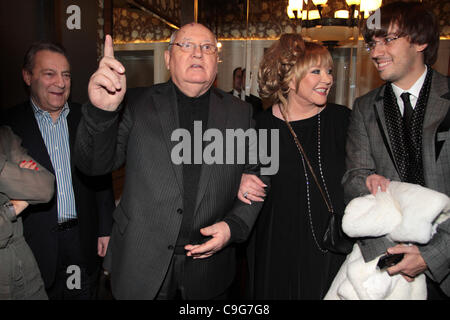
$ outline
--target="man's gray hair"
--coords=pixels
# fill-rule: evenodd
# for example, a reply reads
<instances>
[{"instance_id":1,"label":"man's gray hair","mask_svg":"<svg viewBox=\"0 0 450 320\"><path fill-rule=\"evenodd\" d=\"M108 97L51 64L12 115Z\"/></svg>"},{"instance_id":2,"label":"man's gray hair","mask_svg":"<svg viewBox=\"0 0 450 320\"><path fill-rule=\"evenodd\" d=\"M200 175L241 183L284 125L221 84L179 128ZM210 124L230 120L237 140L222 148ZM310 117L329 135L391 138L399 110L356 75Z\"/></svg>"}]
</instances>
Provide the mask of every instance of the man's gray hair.
<instances>
[{"instance_id":1,"label":"man's gray hair","mask_svg":"<svg viewBox=\"0 0 450 320\"><path fill-rule=\"evenodd\" d=\"M172 48L174 43L177 36L178 31L182 29L180 28L181 29L176 29L171 35L168 46L168 50L171 51ZM217 42L218 43L216 35L208 28L205 26L201 24L199 25L201 25L208 29L214 37L214 41L217 46ZM199 23L190 22L192 23L185 24L183 27L190 24L197 24Z\"/></svg>"},{"instance_id":2,"label":"man's gray hair","mask_svg":"<svg viewBox=\"0 0 450 320\"><path fill-rule=\"evenodd\" d=\"M180 29L176 29L172 34L170 38L169 45L168 44L168 49L170 52L172 48L178 32L179 30Z\"/></svg>"}]
</instances>

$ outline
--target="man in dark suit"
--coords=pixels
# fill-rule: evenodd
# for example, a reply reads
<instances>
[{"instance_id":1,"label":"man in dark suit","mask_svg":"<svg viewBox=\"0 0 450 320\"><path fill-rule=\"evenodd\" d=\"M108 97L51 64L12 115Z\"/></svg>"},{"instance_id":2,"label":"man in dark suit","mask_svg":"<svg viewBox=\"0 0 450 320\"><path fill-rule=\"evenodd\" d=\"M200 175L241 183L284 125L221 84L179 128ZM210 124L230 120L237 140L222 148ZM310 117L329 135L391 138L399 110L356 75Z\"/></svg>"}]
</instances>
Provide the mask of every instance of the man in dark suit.
<instances>
[{"instance_id":1,"label":"man in dark suit","mask_svg":"<svg viewBox=\"0 0 450 320\"><path fill-rule=\"evenodd\" d=\"M56 177L55 197L47 204L32 206L23 214L24 235L37 260L45 285L49 299L89 299L93 297L100 264L100 256L105 256L112 224L112 212L114 208L114 200L110 176L96 177L88 177L76 169L72 160L76 129L82 115L79 104L67 102L70 92L70 67L64 48L51 43L41 42L32 45L25 56L23 70L23 79L29 88L30 100L7 111L6 122L21 139L28 153Z\"/></svg>"},{"instance_id":2,"label":"man in dark suit","mask_svg":"<svg viewBox=\"0 0 450 320\"><path fill-rule=\"evenodd\" d=\"M372 28L367 26L364 32L364 36L370 56L382 79L386 81L384 85L357 99L354 103L347 141L347 171L343 179L344 190L348 201L354 198L370 192L374 194L380 189L385 192L390 180L402 181L422 185L450 196L450 96L448 79L430 68L436 60L439 38L437 21L431 12L425 9L421 3L409 3L397 2L381 7L380 12L374 13L380 18L378 27ZM366 262L386 252L393 254L404 253L404 258L396 265L388 269L389 275L402 274L407 281L413 281L416 276L423 273L427 275L428 299L440 299L450 294L449 260L450 256L450 219L440 225L429 244L408 246L394 243L385 237L360 240L359 245Z\"/></svg>"},{"instance_id":3,"label":"man in dark suit","mask_svg":"<svg viewBox=\"0 0 450 320\"><path fill-rule=\"evenodd\" d=\"M114 57L111 36L106 36L105 53L97 71L91 78L88 88L90 103L83 107L83 119L79 127L76 144L76 161L80 169L90 174L105 174L126 163L126 183L121 201L114 213L114 222L109 249L105 261L105 269L110 270L113 295L119 299L225 299L235 274L235 253L234 242L242 242L247 238L261 207L260 203L249 206L236 199L241 175L247 164L207 164L202 159L208 145L203 141L194 141L194 151L183 150L183 158L188 160L177 165L174 157L175 135L182 132L197 139L207 127L224 136L227 129L248 129L252 127L251 110L250 106L211 86L217 73L218 54L215 35L203 25L192 23L182 27L172 35L164 60L171 74L171 81L150 87L126 91L125 69Z\"/></svg>"},{"instance_id":4,"label":"man in dark suit","mask_svg":"<svg viewBox=\"0 0 450 320\"><path fill-rule=\"evenodd\" d=\"M243 71L241 67L238 67L233 70L233 87L231 91L229 93L240 99L241 99L241 93L242 95L244 85L243 80Z\"/></svg>"},{"instance_id":5,"label":"man in dark suit","mask_svg":"<svg viewBox=\"0 0 450 320\"><path fill-rule=\"evenodd\" d=\"M245 95L245 101L251 104L253 109L253 118L255 118L258 113L263 111L263 107L262 102L260 98L250 93L248 94L250 95ZM246 69L242 69L242 78L243 90L245 94L246 76Z\"/></svg>"},{"instance_id":6,"label":"man in dark suit","mask_svg":"<svg viewBox=\"0 0 450 320\"><path fill-rule=\"evenodd\" d=\"M239 99L243 100L252 105L253 111L253 117L254 119L259 112L263 111L263 107L262 102L260 98L252 94L246 95L245 87L246 81L246 69L242 69L241 67L238 67L233 70L233 89L229 93L233 95Z\"/></svg>"}]
</instances>

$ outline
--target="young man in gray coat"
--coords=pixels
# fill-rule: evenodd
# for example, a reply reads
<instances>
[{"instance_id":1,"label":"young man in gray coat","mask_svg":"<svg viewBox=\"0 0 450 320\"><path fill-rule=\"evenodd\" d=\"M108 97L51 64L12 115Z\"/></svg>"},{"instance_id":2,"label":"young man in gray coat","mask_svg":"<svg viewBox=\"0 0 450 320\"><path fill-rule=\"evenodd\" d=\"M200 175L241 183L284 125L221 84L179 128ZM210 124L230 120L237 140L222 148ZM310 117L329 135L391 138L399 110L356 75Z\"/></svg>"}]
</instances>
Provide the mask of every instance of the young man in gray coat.
<instances>
[{"instance_id":1,"label":"young man in gray coat","mask_svg":"<svg viewBox=\"0 0 450 320\"><path fill-rule=\"evenodd\" d=\"M439 42L439 34L437 20L431 12L425 9L421 3L413 3L395 2L382 7L373 17L375 23L368 25L364 31L364 37L370 56L382 79L386 81L384 85L357 99L354 103L347 141L347 171L343 179L343 184L347 201L370 192L374 194L380 189L385 192L390 180L402 181L421 185L450 195L450 96L448 79L430 67L436 61ZM398 264L387 269L390 275L401 274L408 281L414 281L414 277L422 273L427 275L428 299L446 299L450 294L449 262L450 256L450 219L439 226L436 233L427 245L406 245L394 243L385 237L362 240L358 242L365 260L369 261L386 252L393 254L404 254L404 258Z\"/></svg>"}]
</instances>

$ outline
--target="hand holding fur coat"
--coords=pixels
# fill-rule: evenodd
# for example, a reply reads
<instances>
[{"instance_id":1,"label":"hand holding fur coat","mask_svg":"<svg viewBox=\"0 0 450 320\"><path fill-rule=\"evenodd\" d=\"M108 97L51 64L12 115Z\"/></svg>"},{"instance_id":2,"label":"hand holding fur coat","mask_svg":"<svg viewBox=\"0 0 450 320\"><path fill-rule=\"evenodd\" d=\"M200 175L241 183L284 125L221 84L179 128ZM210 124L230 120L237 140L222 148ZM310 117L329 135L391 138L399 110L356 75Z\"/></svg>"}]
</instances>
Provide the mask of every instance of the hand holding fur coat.
<instances>
[{"instance_id":1,"label":"hand holding fur coat","mask_svg":"<svg viewBox=\"0 0 450 320\"><path fill-rule=\"evenodd\" d=\"M399 182L391 182L386 192L379 192L375 195L367 195L353 199L346 208L342 226L345 233L351 237L378 237L386 235L392 240L401 243L427 244L436 231L437 226L450 216L450 198L445 194L417 185ZM391 276L385 271L380 271L377 267L378 257L366 263L357 244L355 244L353 250L348 256L335 278L324 300L385 300L408 299L421 300L427 297L426 279L424 274L417 276L413 282L408 282L400 275Z\"/></svg>"}]
</instances>

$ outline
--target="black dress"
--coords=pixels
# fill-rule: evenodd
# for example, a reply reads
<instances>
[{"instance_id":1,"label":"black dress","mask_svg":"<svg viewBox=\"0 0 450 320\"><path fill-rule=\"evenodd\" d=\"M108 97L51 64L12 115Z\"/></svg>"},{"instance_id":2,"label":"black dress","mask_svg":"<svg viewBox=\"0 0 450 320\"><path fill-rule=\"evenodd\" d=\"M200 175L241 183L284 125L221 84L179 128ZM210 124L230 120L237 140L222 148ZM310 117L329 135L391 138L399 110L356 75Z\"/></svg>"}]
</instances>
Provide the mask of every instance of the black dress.
<instances>
[{"instance_id":1,"label":"black dress","mask_svg":"<svg viewBox=\"0 0 450 320\"><path fill-rule=\"evenodd\" d=\"M272 114L272 110L268 109L257 118L257 127L263 129L279 129L279 171L271 177L271 186L263 208L258 219L249 244L249 264L250 270L249 289L250 297L256 299L322 299L346 256L321 252L314 239L308 212L305 172L299 152L285 122ZM343 192L341 181L345 168L345 142L350 110L343 106L328 104L320 114L321 131L320 135L321 163L327 189L335 211L342 214L344 209ZM323 188L322 181L318 165L318 115L304 120L294 121L290 123L297 135ZM321 242L330 214L307 167L312 223L318 244L322 246Z\"/></svg>"}]
</instances>

